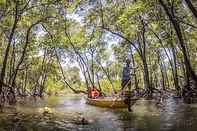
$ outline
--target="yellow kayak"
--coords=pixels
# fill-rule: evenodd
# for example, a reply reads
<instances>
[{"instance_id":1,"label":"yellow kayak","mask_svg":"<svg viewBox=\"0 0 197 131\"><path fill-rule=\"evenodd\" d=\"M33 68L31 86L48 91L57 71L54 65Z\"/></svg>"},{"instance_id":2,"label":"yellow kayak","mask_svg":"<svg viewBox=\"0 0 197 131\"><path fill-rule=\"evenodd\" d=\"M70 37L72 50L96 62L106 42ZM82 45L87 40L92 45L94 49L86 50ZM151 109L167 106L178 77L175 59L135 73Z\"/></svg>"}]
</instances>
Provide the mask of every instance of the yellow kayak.
<instances>
[{"instance_id":1,"label":"yellow kayak","mask_svg":"<svg viewBox=\"0 0 197 131\"><path fill-rule=\"evenodd\" d=\"M129 105L125 104L123 99L119 98L106 97L102 97L102 98L93 99L91 98L87 98L87 99L86 103L92 105L100 107L113 108L127 108L128 106ZM136 99L132 99L131 101L131 105L133 105L135 103Z\"/></svg>"}]
</instances>

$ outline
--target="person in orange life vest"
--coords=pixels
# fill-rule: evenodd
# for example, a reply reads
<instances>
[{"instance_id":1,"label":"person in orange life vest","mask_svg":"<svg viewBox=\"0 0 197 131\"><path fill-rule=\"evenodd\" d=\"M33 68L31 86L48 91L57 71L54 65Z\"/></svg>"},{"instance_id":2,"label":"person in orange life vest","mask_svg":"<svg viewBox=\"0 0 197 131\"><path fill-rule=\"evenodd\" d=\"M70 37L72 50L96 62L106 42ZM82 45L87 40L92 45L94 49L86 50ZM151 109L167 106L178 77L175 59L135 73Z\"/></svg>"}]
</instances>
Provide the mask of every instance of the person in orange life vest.
<instances>
[{"instance_id":1,"label":"person in orange life vest","mask_svg":"<svg viewBox=\"0 0 197 131\"><path fill-rule=\"evenodd\" d=\"M100 96L100 92L95 88L97 87L93 87L91 91L91 98L95 98L94 99L99 97Z\"/></svg>"}]
</instances>

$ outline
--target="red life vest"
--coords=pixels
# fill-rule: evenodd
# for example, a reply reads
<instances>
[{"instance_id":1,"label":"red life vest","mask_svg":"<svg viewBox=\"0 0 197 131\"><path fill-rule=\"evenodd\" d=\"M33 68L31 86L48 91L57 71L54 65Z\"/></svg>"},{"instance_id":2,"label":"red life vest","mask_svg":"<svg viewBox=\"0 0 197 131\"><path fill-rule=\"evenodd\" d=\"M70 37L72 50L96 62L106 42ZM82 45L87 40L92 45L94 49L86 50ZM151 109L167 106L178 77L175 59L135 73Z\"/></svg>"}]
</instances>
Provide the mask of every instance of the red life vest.
<instances>
[{"instance_id":1,"label":"red life vest","mask_svg":"<svg viewBox=\"0 0 197 131\"><path fill-rule=\"evenodd\" d=\"M100 95L99 91L97 91L97 90L93 88L91 91L91 97L94 98L101 96Z\"/></svg>"}]
</instances>

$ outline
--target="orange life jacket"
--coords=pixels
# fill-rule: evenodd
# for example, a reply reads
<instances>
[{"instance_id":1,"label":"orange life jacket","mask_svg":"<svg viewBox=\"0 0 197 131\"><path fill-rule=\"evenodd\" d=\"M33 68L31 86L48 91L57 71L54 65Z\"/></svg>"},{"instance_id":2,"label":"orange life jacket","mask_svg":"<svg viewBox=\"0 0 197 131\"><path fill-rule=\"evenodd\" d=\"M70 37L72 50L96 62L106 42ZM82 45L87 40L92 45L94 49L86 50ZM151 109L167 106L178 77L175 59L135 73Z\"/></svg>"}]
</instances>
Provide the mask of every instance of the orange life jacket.
<instances>
[{"instance_id":1,"label":"orange life jacket","mask_svg":"<svg viewBox=\"0 0 197 131\"><path fill-rule=\"evenodd\" d=\"M94 98L99 97L100 94L99 91L95 90L97 89L92 89L91 93L91 97Z\"/></svg>"}]
</instances>

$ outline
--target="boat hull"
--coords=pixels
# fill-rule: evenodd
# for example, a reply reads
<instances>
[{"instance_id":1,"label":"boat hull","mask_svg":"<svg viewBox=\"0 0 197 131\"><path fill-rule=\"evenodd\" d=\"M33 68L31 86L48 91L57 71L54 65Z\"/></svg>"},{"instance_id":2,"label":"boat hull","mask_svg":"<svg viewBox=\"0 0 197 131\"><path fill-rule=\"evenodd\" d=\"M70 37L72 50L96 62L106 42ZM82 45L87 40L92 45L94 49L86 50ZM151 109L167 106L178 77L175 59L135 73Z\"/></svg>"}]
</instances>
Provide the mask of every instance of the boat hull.
<instances>
[{"instance_id":1,"label":"boat hull","mask_svg":"<svg viewBox=\"0 0 197 131\"><path fill-rule=\"evenodd\" d=\"M100 107L113 108L126 108L129 106L123 102L125 101L123 100L119 98L120 99L114 98L101 98L95 99L87 98L87 99L86 103L92 105ZM134 100L131 100L131 106L135 103Z\"/></svg>"}]
</instances>

